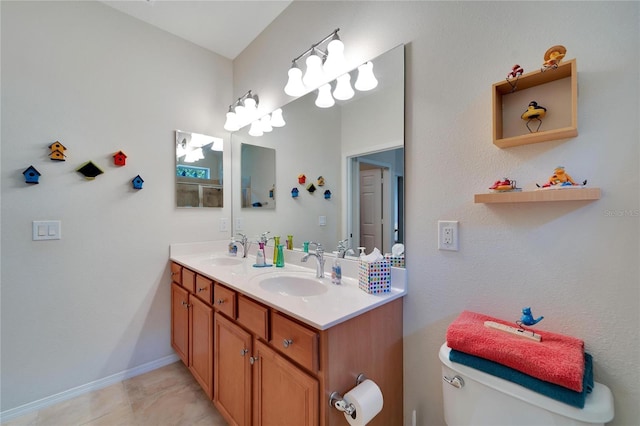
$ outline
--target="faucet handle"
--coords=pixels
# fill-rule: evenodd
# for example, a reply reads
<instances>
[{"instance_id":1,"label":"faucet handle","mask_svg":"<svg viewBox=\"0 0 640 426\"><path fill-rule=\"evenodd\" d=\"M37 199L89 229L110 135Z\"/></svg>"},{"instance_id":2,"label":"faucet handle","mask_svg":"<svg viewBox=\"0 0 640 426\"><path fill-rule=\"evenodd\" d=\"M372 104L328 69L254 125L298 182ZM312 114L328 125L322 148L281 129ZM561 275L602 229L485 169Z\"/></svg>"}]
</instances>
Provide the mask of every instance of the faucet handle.
<instances>
[{"instance_id":1,"label":"faucet handle","mask_svg":"<svg viewBox=\"0 0 640 426\"><path fill-rule=\"evenodd\" d=\"M267 232L263 232L260 236L260 242L266 243L268 240L267 234L271 233L269 232L271 231L265 231Z\"/></svg>"}]
</instances>

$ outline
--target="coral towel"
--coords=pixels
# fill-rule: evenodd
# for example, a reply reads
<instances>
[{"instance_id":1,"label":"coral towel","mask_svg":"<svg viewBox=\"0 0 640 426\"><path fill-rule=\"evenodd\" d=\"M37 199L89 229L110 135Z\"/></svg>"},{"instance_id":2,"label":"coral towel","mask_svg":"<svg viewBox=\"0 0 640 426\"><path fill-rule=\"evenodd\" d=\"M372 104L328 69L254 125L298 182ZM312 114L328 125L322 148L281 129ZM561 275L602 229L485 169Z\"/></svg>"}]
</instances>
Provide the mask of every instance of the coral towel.
<instances>
[{"instance_id":1,"label":"coral towel","mask_svg":"<svg viewBox=\"0 0 640 426\"><path fill-rule=\"evenodd\" d=\"M578 392L582 392L585 367L584 342L579 339L536 329L535 332L541 336L542 342L537 342L484 326L484 321L493 321L510 326L514 326L514 322L509 322L481 314L468 311L463 311L455 321L448 327L446 339L448 346L455 350L496 362L541 380L556 384Z\"/></svg>"}]
</instances>

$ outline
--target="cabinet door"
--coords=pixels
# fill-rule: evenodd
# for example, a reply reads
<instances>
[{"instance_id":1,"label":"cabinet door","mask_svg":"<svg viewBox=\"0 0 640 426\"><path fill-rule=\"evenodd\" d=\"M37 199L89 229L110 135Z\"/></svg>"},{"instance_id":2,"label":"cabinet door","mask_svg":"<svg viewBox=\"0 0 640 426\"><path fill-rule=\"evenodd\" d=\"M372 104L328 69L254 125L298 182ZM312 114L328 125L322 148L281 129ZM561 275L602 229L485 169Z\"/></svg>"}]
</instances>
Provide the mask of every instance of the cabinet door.
<instances>
[{"instance_id":1,"label":"cabinet door","mask_svg":"<svg viewBox=\"0 0 640 426\"><path fill-rule=\"evenodd\" d=\"M191 305L190 312L190 328L189 338L190 342L189 363L189 368L193 375L200 384L207 395L211 399L213 395L213 309L191 294L188 301Z\"/></svg>"},{"instance_id":2,"label":"cabinet door","mask_svg":"<svg viewBox=\"0 0 640 426\"><path fill-rule=\"evenodd\" d=\"M253 401L253 426L314 426L319 424L319 385L315 378L305 373L286 359L262 342L255 340L254 345L254 355L257 359L253 367L253 384L254 388Z\"/></svg>"},{"instance_id":3,"label":"cabinet door","mask_svg":"<svg viewBox=\"0 0 640 426\"><path fill-rule=\"evenodd\" d=\"M176 283L172 283L171 288L171 298L172 302L171 317L171 344L173 348L179 356L185 365L189 366L189 295L187 291Z\"/></svg>"},{"instance_id":4,"label":"cabinet door","mask_svg":"<svg viewBox=\"0 0 640 426\"><path fill-rule=\"evenodd\" d=\"M249 361L251 356L251 347L252 339L251 335L219 313L216 313L214 322L215 326L214 335L214 404L229 423L230 425L249 426L251 422L251 365Z\"/></svg>"}]
</instances>

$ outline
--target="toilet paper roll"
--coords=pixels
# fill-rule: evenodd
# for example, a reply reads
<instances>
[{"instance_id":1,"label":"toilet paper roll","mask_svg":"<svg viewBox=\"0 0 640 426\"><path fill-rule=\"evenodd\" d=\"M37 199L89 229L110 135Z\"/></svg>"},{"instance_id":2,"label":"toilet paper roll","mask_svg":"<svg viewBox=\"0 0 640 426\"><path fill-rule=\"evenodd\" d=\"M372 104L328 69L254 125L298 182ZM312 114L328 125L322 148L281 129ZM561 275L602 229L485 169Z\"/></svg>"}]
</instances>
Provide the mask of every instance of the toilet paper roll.
<instances>
[{"instance_id":1,"label":"toilet paper roll","mask_svg":"<svg viewBox=\"0 0 640 426\"><path fill-rule=\"evenodd\" d=\"M344 395L344 400L348 403L353 404L356 412L352 415L344 414L349 424L353 426L364 426L376 416L381 410L383 406L383 395L377 384L371 380L367 379L361 383Z\"/></svg>"}]
</instances>

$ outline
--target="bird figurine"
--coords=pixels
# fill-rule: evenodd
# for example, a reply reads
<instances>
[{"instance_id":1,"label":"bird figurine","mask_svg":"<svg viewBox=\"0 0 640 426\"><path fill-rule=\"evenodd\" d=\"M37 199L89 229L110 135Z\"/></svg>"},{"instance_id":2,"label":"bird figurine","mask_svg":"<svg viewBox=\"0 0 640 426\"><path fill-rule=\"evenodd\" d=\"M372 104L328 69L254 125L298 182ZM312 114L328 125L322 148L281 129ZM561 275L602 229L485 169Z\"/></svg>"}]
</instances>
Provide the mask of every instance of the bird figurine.
<instances>
[{"instance_id":1,"label":"bird figurine","mask_svg":"<svg viewBox=\"0 0 640 426\"><path fill-rule=\"evenodd\" d=\"M529 307L524 307L522 310L522 314L521 319L518 323L518 325L521 325L532 326L536 324L544 318L545 317L541 316L535 320L531 312L531 308Z\"/></svg>"},{"instance_id":2,"label":"bird figurine","mask_svg":"<svg viewBox=\"0 0 640 426\"><path fill-rule=\"evenodd\" d=\"M546 115L547 109L539 104L535 101L531 101L529 104L527 109L521 116L522 119L527 121L526 125L531 134L538 131L542 123L541 119ZM538 125L535 131L530 128L529 123L533 120L538 120Z\"/></svg>"}]
</instances>

